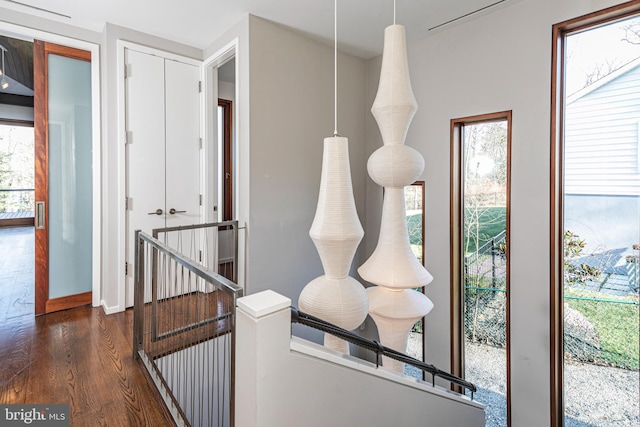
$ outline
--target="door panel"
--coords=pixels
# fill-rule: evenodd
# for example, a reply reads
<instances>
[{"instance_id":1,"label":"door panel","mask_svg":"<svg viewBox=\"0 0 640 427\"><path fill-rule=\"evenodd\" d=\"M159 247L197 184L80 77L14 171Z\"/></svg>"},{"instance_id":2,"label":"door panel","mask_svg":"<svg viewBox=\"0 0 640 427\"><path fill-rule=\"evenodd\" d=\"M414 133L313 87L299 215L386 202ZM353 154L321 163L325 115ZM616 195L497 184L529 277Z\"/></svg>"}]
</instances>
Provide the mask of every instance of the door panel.
<instances>
[{"instance_id":1,"label":"door panel","mask_svg":"<svg viewBox=\"0 0 640 427\"><path fill-rule=\"evenodd\" d=\"M128 199L127 222L127 261L130 267L135 266L134 253L134 234L137 229L150 233L153 229L198 223L200 218L199 195L199 93L198 89L199 69L195 66L132 50L127 48L125 52L125 59L129 70L125 86L126 95L127 163L127 195ZM189 236L179 239L165 241L168 245L188 255L192 252ZM133 306L133 267L129 269L126 279L126 307ZM196 289L171 289L159 294L158 299L192 291Z\"/></svg>"},{"instance_id":2,"label":"door panel","mask_svg":"<svg viewBox=\"0 0 640 427\"><path fill-rule=\"evenodd\" d=\"M134 232L140 229L150 234L152 229L165 227L165 195L164 186L165 150L164 119L165 115L164 102L164 62L162 58L126 49L125 58L130 70L130 76L125 80L126 88L126 126L128 135L127 154L127 190L128 200L127 223L127 261L130 266L134 266ZM133 268L129 268L126 281L127 285L126 303L128 307L133 305Z\"/></svg>"},{"instance_id":3,"label":"door panel","mask_svg":"<svg viewBox=\"0 0 640 427\"><path fill-rule=\"evenodd\" d=\"M37 212L36 225L36 315L91 303L92 291L92 245L93 211L91 100L91 53L62 46L36 41L34 45L35 93L34 122L36 138L35 143L35 188Z\"/></svg>"},{"instance_id":4,"label":"door panel","mask_svg":"<svg viewBox=\"0 0 640 427\"><path fill-rule=\"evenodd\" d=\"M166 187L167 227L199 223L200 214L199 161L199 93L198 89L199 75L199 67L169 60L165 60L165 68L167 85L165 91L166 105ZM197 248L191 248L191 240L185 242L186 234L180 242L167 242L170 246L180 249L183 254L197 260Z\"/></svg>"}]
</instances>

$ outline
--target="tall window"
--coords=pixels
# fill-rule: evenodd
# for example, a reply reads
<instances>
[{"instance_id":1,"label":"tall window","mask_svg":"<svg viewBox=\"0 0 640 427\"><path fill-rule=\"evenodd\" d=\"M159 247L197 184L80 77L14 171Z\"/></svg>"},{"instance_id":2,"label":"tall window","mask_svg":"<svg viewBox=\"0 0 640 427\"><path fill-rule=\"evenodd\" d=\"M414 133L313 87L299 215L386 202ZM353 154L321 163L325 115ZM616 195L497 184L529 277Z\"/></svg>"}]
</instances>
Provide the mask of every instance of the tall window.
<instances>
[{"instance_id":1,"label":"tall window","mask_svg":"<svg viewBox=\"0 0 640 427\"><path fill-rule=\"evenodd\" d=\"M552 226L553 364L553 425L580 426L636 426L640 424L639 373L639 280L638 257L640 249L640 163L638 143L638 121L640 114L640 6L636 3L633 9L623 5L554 26L555 68L553 113L555 118L552 146L553 165Z\"/></svg>"},{"instance_id":2,"label":"tall window","mask_svg":"<svg viewBox=\"0 0 640 427\"><path fill-rule=\"evenodd\" d=\"M405 187L405 207L408 231L411 248L417 259L424 265L424 208L425 186L424 181L418 181L409 186ZM424 361L424 347L423 318L417 322L412 329L409 336L407 350L407 354L417 359ZM412 376L419 379L423 379L423 372L405 363L405 374ZM420 292L424 292L424 287L415 289Z\"/></svg>"},{"instance_id":3,"label":"tall window","mask_svg":"<svg viewBox=\"0 0 640 427\"><path fill-rule=\"evenodd\" d=\"M4 219L17 219L25 217L33 218L34 204L34 133L32 122L14 122L0 120L0 221Z\"/></svg>"},{"instance_id":4,"label":"tall window","mask_svg":"<svg viewBox=\"0 0 640 427\"><path fill-rule=\"evenodd\" d=\"M508 426L509 364L509 195L510 169L510 130L511 112L498 113L452 120L452 233L451 240L452 276L452 372L474 383L480 389L474 398L486 405L487 426Z\"/></svg>"}]
</instances>

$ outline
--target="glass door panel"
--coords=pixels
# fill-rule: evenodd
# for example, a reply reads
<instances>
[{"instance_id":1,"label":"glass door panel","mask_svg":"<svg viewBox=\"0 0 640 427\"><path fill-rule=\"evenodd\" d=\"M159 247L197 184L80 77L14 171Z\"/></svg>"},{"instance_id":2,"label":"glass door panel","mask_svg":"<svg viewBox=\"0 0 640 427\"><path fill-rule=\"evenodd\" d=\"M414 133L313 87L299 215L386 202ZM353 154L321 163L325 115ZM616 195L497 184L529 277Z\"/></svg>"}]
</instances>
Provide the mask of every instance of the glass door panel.
<instances>
[{"instance_id":1,"label":"glass door panel","mask_svg":"<svg viewBox=\"0 0 640 427\"><path fill-rule=\"evenodd\" d=\"M92 303L93 271L92 249L93 245L93 163L92 152L93 146L91 100L91 52L34 40L34 128L35 132L34 153L35 231L35 315L42 314Z\"/></svg>"},{"instance_id":2,"label":"glass door panel","mask_svg":"<svg viewBox=\"0 0 640 427\"><path fill-rule=\"evenodd\" d=\"M48 54L48 67L49 176L49 299L92 291L92 139L91 116L91 66L90 62L53 54Z\"/></svg>"}]
</instances>

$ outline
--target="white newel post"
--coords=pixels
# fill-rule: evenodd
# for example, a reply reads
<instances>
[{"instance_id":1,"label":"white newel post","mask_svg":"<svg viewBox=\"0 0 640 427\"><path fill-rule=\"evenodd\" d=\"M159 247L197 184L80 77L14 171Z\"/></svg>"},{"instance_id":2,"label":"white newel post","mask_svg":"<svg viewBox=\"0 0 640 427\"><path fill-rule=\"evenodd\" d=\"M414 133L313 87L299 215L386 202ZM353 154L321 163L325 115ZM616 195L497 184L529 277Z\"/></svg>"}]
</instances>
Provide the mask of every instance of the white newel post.
<instances>
[{"instance_id":1,"label":"white newel post","mask_svg":"<svg viewBox=\"0 0 640 427\"><path fill-rule=\"evenodd\" d=\"M268 290L237 299L236 313L235 390L235 425L241 427L253 427L264 425L259 419L277 419L277 413L269 413L278 410L278 406L271 404L273 384L278 382L277 373L279 369L272 369L285 361L289 350L291 337L291 300L270 290Z\"/></svg>"}]
</instances>

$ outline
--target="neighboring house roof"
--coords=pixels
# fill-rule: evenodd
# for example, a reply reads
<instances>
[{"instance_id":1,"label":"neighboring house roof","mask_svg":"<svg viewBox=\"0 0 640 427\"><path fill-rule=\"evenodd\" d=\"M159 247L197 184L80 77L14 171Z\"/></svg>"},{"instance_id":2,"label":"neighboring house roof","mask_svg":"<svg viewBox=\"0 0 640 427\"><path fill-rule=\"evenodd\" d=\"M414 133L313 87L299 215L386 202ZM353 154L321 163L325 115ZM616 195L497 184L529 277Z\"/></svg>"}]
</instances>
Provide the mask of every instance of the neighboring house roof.
<instances>
[{"instance_id":1,"label":"neighboring house roof","mask_svg":"<svg viewBox=\"0 0 640 427\"><path fill-rule=\"evenodd\" d=\"M572 103L623 75L640 65L640 56L639 56L616 70L590 84L568 96L566 103L568 105Z\"/></svg>"}]
</instances>

